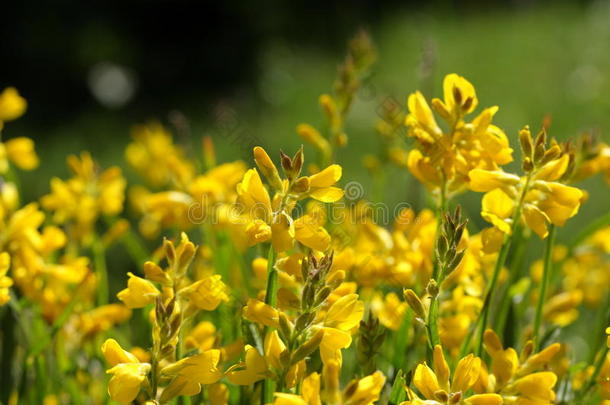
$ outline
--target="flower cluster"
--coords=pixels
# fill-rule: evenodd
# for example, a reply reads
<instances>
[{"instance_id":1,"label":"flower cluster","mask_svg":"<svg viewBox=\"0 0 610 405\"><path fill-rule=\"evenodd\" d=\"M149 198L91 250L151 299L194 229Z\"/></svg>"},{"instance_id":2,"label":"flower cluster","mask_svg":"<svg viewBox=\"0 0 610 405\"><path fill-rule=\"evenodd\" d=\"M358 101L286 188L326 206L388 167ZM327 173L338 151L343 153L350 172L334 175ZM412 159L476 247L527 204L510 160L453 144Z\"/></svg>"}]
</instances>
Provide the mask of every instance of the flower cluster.
<instances>
[{"instance_id":1,"label":"flower cluster","mask_svg":"<svg viewBox=\"0 0 610 405\"><path fill-rule=\"evenodd\" d=\"M386 105L376 126L382 150L363 159L377 191L383 191L390 163L423 185L431 199L425 206L404 205L391 216L379 218L379 201L368 201L341 188L345 174L336 150L347 146L348 113L377 56L369 37L361 33L351 44L332 91L319 98L327 125L321 130L302 123L296 131L307 144L289 155L254 146L252 165L241 161L218 161L212 137L203 137L201 152L193 152L192 139L175 138L171 127L155 122L135 127L124 154L126 165L100 166L89 151L68 156L69 178L54 177L40 198L25 202L18 171L36 169L39 162L31 138L10 138L10 122L24 114L27 103L13 87L0 92L0 299L2 386L0 402L10 404L164 404L359 405L509 405L596 404L610 401L610 329L607 324L610 301L610 213L571 234L561 231L591 198L580 181L601 174L610 179L610 147L587 133L565 143L551 137L548 124L533 134L527 125L517 134L520 156L511 148L510 136L492 122L499 107L480 108L475 86L461 75L449 74L443 80L443 97L427 100L419 90L406 97L406 108ZM403 179L396 178L391 185L399 188Z\"/></svg>"}]
</instances>

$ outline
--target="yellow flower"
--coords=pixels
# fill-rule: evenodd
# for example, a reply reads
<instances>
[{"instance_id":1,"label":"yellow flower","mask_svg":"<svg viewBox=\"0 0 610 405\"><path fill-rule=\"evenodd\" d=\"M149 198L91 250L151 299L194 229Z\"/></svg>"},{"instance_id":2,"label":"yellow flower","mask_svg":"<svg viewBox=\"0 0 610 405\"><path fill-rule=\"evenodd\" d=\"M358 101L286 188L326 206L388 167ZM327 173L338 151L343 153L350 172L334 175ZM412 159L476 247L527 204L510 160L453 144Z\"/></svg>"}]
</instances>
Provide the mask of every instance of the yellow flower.
<instances>
[{"instance_id":1,"label":"yellow flower","mask_svg":"<svg viewBox=\"0 0 610 405\"><path fill-rule=\"evenodd\" d=\"M266 304L265 303L255 299L249 299L243 309L243 317L252 322L256 322L269 327L275 328L279 328L279 314L277 310L271 306Z\"/></svg>"},{"instance_id":2,"label":"yellow flower","mask_svg":"<svg viewBox=\"0 0 610 405\"><path fill-rule=\"evenodd\" d=\"M24 137L18 137L5 141L4 143L0 143L0 157L1 161L5 157L20 169L25 170L32 170L38 167L39 163L39 160L34 148L34 143L30 138ZM2 166L0 172L6 172L6 164L2 162Z\"/></svg>"},{"instance_id":3,"label":"yellow flower","mask_svg":"<svg viewBox=\"0 0 610 405\"><path fill-rule=\"evenodd\" d=\"M160 123L148 123L150 124L136 126L132 131L133 142L128 145L125 151L125 157L128 163L141 175L155 187L162 187L174 182L184 186L193 178L194 168L192 163L186 160L184 151L173 143L171 135Z\"/></svg>"},{"instance_id":4,"label":"yellow flower","mask_svg":"<svg viewBox=\"0 0 610 405\"><path fill-rule=\"evenodd\" d=\"M481 370L481 360L470 353L459 361L452 376L440 345L436 345L433 354L433 369L424 363L418 365L413 376L413 384L428 401L424 402L413 392L408 389L409 400L405 404L414 405L428 404L433 405L448 403L459 403L461 398L466 404L499 405L503 403L502 397L496 393L484 394L475 394L464 398L464 394L472 388L478 380Z\"/></svg>"},{"instance_id":5,"label":"yellow flower","mask_svg":"<svg viewBox=\"0 0 610 405\"><path fill-rule=\"evenodd\" d=\"M385 383L385 376L379 371L376 372L363 378L354 381L345 388L343 395L343 404L348 405L367 405L372 404L378 400L382 389Z\"/></svg>"},{"instance_id":6,"label":"yellow flower","mask_svg":"<svg viewBox=\"0 0 610 405\"><path fill-rule=\"evenodd\" d=\"M476 109L478 101L474 87L464 78L455 74L450 74L445 77L443 84L444 100L432 99L432 109L420 92L412 93L408 98L407 104L409 111L405 121L409 129L409 135L417 140L416 149L410 150L407 160L407 166L414 176L431 190L449 197L462 191L468 182L468 172L476 168L495 170L512 160L512 150L509 146L508 139L502 130L491 123L498 108L492 107L484 110L470 122L465 122L464 117ZM445 132L437 123L433 110L447 123L449 130Z\"/></svg>"},{"instance_id":7,"label":"yellow flower","mask_svg":"<svg viewBox=\"0 0 610 405\"><path fill-rule=\"evenodd\" d=\"M243 385L249 385L266 377L267 371L267 365L264 357L259 353L257 349L249 345L246 345L245 350L245 361L235 365L229 368L226 373L227 377L232 384Z\"/></svg>"},{"instance_id":8,"label":"yellow flower","mask_svg":"<svg viewBox=\"0 0 610 405\"><path fill-rule=\"evenodd\" d=\"M223 374L217 367L220 359L220 351L213 349L196 355L184 358L163 368L161 371L162 376L173 378L172 382L166 387L161 398L165 401L179 395L186 395L190 396L198 394L201 390L201 385L207 385L214 384L222 378Z\"/></svg>"},{"instance_id":9,"label":"yellow flower","mask_svg":"<svg viewBox=\"0 0 610 405\"><path fill-rule=\"evenodd\" d=\"M101 349L107 361L111 368L107 370L107 374L113 374L108 387L108 391L111 398L116 401L127 404L132 402L137 396L140 391L141 386L151 369L150 363L140 363L134 355L122 349L120 345L113 339L109 339L104 342Z\"/></svg>"},{"instance_id":10,"label":"yellow flower","mask_svg":"<svg viewBox=\"0 0 610 405\"><path fill-rule=\"evenodd\" d=\"M197 308L209 311L216 309L221 302L227 302L229 298L227 293L229 288L222 282L220 275L213 275L195 282L180 292L186 295L192 304L194 304Z\"/></svg>"},{"instance_id":11,"label":"yellow flower","mask_svg":"<svg viewBox=\"0 0 610 405\"><path fill-rule=\"evenodd\" d=\"M379 319L380 323L387 328L396 331L400 328L405 313L408 307L407 303L399 299L397 294L392 292L387 294L383 300L377 295L372 302L371 307L375 314Z\"/></svg>"},{"instance_id":12,"label":"yellow flower","mask_svg":"<svg viewBox=\"0 0 610 405\"><path fill-rule=\"evenodd\" d=\"M549 158L547 162L542 161L525 176L521 177L498 170L474 169L469 172L470 181L469 187L474 191L487 193L483 196L481 216L504 233L510 234L514 225L514 218L519 217L530 228L542 238L546 238L548 234L547 225L552 224L562 227L567 220L577 213L584 195L582 190L556 182L568 171L569 156L564 154L554 159ZM526 128L521 131L522 138L531 138L530 130ZM552 157L551 152L559 147L555 145L546 152ZM520 212L515 211L520 206Z\"/></svg>"},{"instance_id":13,"label":"yellow flower","mask_svg":"<svg viewBox=\"0 0 610 405\"><path fill-rule=\"evenodd\" d=\"M107 215L111 216L119 214L123 210L124 194L126 181L122 176L120 168L114 166L100 172L91 156L88 152L82 152L79 157L72 155L67 158L67 163L73 174L71 178L65 181L56 177L51 179L51 193L42 197L41 204L45 209L52 211L54 221L59 224L67 224L73 237L87 245L91 240L91 235L96 221L100 215Z\"/></svg>"},{"instance_id":14,"label":"yellow flower","mask_svg":"<svg viewBox=\"0 0 610 405\"><path fill-rule=\"evenodd\" d=\"M292 160L284 154L282 158L284 172L288 178L283 180L279 176L279 172L266 152L261 147L254 147L255 162L276 192L272 199L263 183L257 169L250 169L244 175L242 180L237 186L237 210L239 214L233 221L234 225L242 226L247 244L251 246L260 243L270 241L277 252L282 252L292 249L295 240L312 249L322 251L328 249L330 242L330 236L323 226L324 218L313 211L296 219L291 216L297 201L310 197L323 202L334 202L342 197L343 191L334 185L341 177L342 171L340 166L332 165L309 177L299 177L303 161L303 153L300 149Z\"/></svg>"},{"instance_id":15,"label":"yellow flower","mask_svg":"<svg viewBox=\"0 0 610 405\"><path fill-rule=\"evenodd\" d=\"M196 325L185 339L185 346L190 349L197 348L201 352L211 349L214 345L216 341L216 329L215 325L211 322L207 321L202 321Z\"/></svg>"},{"instance_id":16,"label":"yellow flower","mask_svg":"<svg viewBox=\"0 0 610 405\"><path fill-rule=\"evenodd\" d=\"M560 345L556 343L547 347L538 353L521 359L513 348L504 349L497 335L492 330L487 330L484 335L485 348L492 360L492 376L483 378L482 385L507 399L521 401L525 403L534 403L544 405L550 405L556 397L553 388L557 380L555 373L548 371L535 371L545 368L560 350Z\"/></svg>"},{"instance_id":17,"label":"yellow flower","mask_svg":"<svg viewBox=\"0 0 610 405\"><path fill-rule=\"evenodd\" d=\"M142 308L155 302L156 297L160 295L160 293L154 285L149 281L134 275L134 274L130 272L128 273L129 279L127 288L119 292L116 296L129 308Z\"/></svg>"},{"instance_id":18,"label":"yellow flower","mask_svg":"<svg viewBox=\"0 0 610 405\"><path fill-rule=\"evenodd\" d=\"M0 130L2 130L3 122L6 122L14 120L24 114L27 107L27 103L25 99L19 95L18 91L13 87L7 87L0 94Z\"/></svg>"},{"instance_id":19,"label":"yellow flower","mask_svg":"<svg viewBox=\"0 0 610 405\"><path fill-rule=\"evenodd\" d=\"M0 306L5 304L10 300L9 289L13 283L11 279L6 275L8 270L10 266L10 255L6 252L2 252L0 255Z\"/></svg>"},{"instance_id":20,"label":"yellow flower","mask_svg":"<svg viewBox=\"0 0 610 405\"><path fill-rule=\"evenodd\" d=\"M363 316L364 310L364 303L358 299L358 294L348 294L333 302L326 314L324 321L324 334L320 346L320 353L323 363L327 364L332 361L337 362L340 366L342 359L341 350L350 346L352 341L351 330L357 327Z\"/></svg>"}]
</instances>

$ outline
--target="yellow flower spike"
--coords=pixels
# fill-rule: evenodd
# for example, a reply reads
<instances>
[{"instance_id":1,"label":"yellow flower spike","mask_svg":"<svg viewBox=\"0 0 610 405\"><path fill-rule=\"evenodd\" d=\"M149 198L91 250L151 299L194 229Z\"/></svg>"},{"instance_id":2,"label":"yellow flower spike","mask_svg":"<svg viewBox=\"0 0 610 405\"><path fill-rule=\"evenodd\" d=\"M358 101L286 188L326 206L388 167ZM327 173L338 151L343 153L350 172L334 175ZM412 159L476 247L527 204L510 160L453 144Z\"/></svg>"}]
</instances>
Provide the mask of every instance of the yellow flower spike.
<instances>
[{"instance_id":1,"label":"yellow flower spike","mask_svg":"<svg viewBox=\"0 0 610 405\"><path fill-rule=\"evenodd\" d=\"M229 368L226 373L228 380L234 384L241 385L249 385L266 377L267 373L267 366L264 357L259 353L257 349L249 345L246 345L245 350L245 361Z\"/></svg>"},{"instance_id":2,"label":"yellow flower spike","mask_svg":"<svg viewBox=\"0 0 610 405\"><path fill-rule=\"evenodd\" d=\"M264 302L254 299L249 299L243 309L243 315L247 320L261 324L270 327L275 328L279 328L279 315L277 310L271 306L264 303Z\"/></svg>"},{"instance_id":3,"label":"yellow flower spike","mask_svg":"<svg viewBox=\"0 0 610 405\"><path fill-rule=\"evenodd\" d=\"M156 297L160 295L160 293L157 289L151 282L137 276L130 272L128 274L129 278L128 283L128 287L117 294L118 299L122 301L129 309L137 308L142 308L155 302Z\"/></svg>"},{"instance_id":4,"label":"yellow flower spike","mask_svg":"<svg viewBox=\"0 0 610 405\"><path fill-rule=\"evenodd\" d=\"M30 138L22 137L17 137L9 140L4 143L8 159L14 163L19 169L26 170L32 170L38 167L39 163L39 160L34 148L34 143Z\"/></svg>"},{"instance_id":5,"label":"yellow flower spike","mask_svg":"<svg viewBox=\"0 0 610 405\"><path fill-rule=\"evenodd\" d=\"M220 350L213 349L204 352L200 354L184 358L168 366L164 367L161 371L161 375L174 376L180 376L192 383L208 385L216 382L222 378L222 372L217 368L220 358Z\"/></svg>"},{"instance_id":6,"label":"yellow flower spike","mask_svg":"<svg viewBox=\"0 0 610 405\"><path fill-rule=\"evenodd\" d=\"M362 319L364 312L364 303L358 299L358 294L349 294L342 297L332 304L326 314L325 325L329 327L348 331L357 326Z\"/></svg>"},{"instance_id":7,"label":"yellow flower spike","mask_svg":"<svg viewBox=\"0 0 610 405\"><path fill-rule=\"evenodd\" d=\"M14 87L9 87L4 89L0 95L0 129L2 129L2 122L8 122L17 119L25 113L27 106L27 101L22 97Z\"/></svg>"},{"instance_id":8,"label":"yellow flower spike","mask_svg":"<svg viewBox=\"0 0 610 405\"><path fill-rule=\"evenodd\" d=\"M425 363L420 363L416 368L415 372L413 376L413 383L415 386L425 397L430 399L435 398L435 393L441 389L437 377L432 369Z\"/></svg>"},{"instance_id":9,"label":"yellow flower spike","mask_svg":"<svg viewBox=\"0 0 610 405\"><path fill-rule=\"evenodd\" d=\"M228 287L223 282L220 275L213 275L204 279L197 281L179 292L188 297L189 301L198 308L207 311L213 311L219 306L221 302L226 302L229 300L228 291Z\"/></svg>"},{"instance_id":10,"label":"yellow flower spike","mask_svg":"<svg viewBox=\"0 0 610 405\"><path fill-rule=\"evenodd\" d=\"M256 164L261 172L273 187L277 190L283 190L282 181L280 178L279 173L277 168L271 159L266 152L262 147L256 146L253 150L254 157Z\"/></svg>"}]
</instances>

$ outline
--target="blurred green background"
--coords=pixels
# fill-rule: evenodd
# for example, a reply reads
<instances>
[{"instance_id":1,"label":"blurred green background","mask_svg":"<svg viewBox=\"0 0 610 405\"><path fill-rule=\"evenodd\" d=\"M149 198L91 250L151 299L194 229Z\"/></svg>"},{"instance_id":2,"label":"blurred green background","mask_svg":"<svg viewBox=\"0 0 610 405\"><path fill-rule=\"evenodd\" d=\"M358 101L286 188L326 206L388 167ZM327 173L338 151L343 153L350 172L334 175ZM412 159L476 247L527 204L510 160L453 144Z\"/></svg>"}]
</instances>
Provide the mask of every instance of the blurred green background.
<instances>
[{"instance_id":1,"label":"blurred green background","mask_svg":"<svg viewBox=\"0 0 610 405\"><path fill-rule=\"evenodd\" d=\"M200 139L203 134L213 135L221 161L251 158L244 145L252 141L263 144L272 153L294 151L301 142L294 130L301 121L320 126L324 122L316 100L320 94L330 90L348 40L361 26L369 30L380 55L373 73L358 96L348 121L349 146L339 154L339 161L345 168L343 182L360 181L370 199L371 179L360 162L364 154L377 151L378 141L374 128L380 105L389 98L404 105L408 93L420 88L428 96L440 96L443 75L454 72L471 79L477 90L481 107L500 105L494 122L508 133L516 149L515 134L525 123L537 130L545 116L552 117L551 135L564 140L588 129L610 140L610 1L555 2L523 1L504 2L438 1L420 5L415 2L271 2L256 8L241 1L210 5L196 13L186 1L170 2L162 1L76 5L65 1L32 10L31 0L9 5L2 31L0 86L15 85L30 102L28 114L5 128L5 138L24 135L34 138L43 163L37 171L22 175L27 200L46 194L50 175L66 176L65 155L87 149L104 165L123 164L123 149L130 139L130 126L156 118L170 125L178 117L185 117L191 128L176 139L189 147L192 154L200 154ZM592 194L579 216L568 225L571 233L609 209L610 190L598 177L584 185ZM387 203L406 201L419 208L422 204L406 171L392 170L387 186ZM464 197L469 212L478 219L480 194Z\"/></svg>"}]
</instances>

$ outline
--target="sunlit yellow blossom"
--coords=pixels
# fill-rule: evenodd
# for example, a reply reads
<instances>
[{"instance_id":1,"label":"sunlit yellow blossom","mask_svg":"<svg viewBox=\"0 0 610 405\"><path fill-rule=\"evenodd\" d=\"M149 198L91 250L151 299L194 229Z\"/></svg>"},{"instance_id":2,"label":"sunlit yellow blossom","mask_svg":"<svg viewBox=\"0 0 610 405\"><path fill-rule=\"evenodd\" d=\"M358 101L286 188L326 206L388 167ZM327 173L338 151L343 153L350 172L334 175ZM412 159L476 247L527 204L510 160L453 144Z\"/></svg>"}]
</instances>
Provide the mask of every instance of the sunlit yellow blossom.
<instances>
[{"instance_id":1,"label":"sunlit yellow blossom","mask_svg":"<svg viewBox=\"0 0 610 405\"><path fill-rule=\"evenodd\" d=\"M418 365L413 376L413 384L427 401L423 401L413 392L408 390L409 401L405 404L414 405L420 405L427 404L434 405L448 403L459 403L462 399L466 404L499 405L503 402L501 395L493 393L464 396L464 394L472 388L478 379L481 368L481 360L471 354L459 360L452 375L446 361L441 346L437 345L434 349L433 358L433 369L424 363Z\"/></svg>"},{"instance_id":2,"label":"sunlit yellow blossom","mask_svg":"<svg viewBox=\"0 0 610 405\"><path fill-rule=\"evenodd\" d=\"M490 123L499 107L487 108L470 122L465 122L464 117L476 109L478 102L474 87L464 78L455 74L450 74L445 77L443 84L444 100L432 99L432 109L420 92L411 93L407 101L409 112L406 118L406 124L409 128L409 135L417 140L417 149L413 149L409 154L407 164L412 174L429 188L444 195L457 193L463 190L468 182L468 171L477 168L494 170L512 160L512 150L509 146L507 137L502 130ZM445 131L437 124L433 110L447 123L449 130Z\"/></svg>"},{"instance_id":3,"label":"sunlit yellow blossom","mask_svg":"<svg viewBox=\"0 0 610 405\"><path fill-rule=\"evenodd\" d=\"M7 87L0 94L0 130L2 130L3 122L6 122L14 120L24 114L27 107L27 102L18 92L14 87Z\"/></svg>"},{"instance_id":4,"label":"sunlit yellow blossom","mask_svg":"<svg viewBox=\"0 0 610 405\"><path fill-rule=\"evenodd\" d=\"M140 363L134 355L122 349L120 345L113 339L107 339L101 348L107 362L112 367L106 371L112 375L109 384L108 390L109 394L112 399L125 404L129 403L135 399L140 391L141 386L151 369L150 363Z\"/></svg>"},{"instance_id":5,"label":"sunlit yellow blossom","mask_svg":"<svg viewBox=\"0 0 610 405\"><path fill-rule=\"evenodd\" d=\"M128 273L129 278L128 283L128 287L117 294L117 297L129 308L141 308L153 303L160 293L157 289L151 282L137 276L132 273Z\"/></svg>"},{"instance_id":6,"label":"sunlit yellow blossom","mask_svg":"<svg viewBox=\"0 0 610 405\"><path fill-rule=\"evenodd\" d=\"M197 307L197 308L209 311L216 309L221 302L225 302L229 299L227 294L228 290L227 286L222 281L220 275L214 275L195 282L183 290L181 292L187 296L191 303Z\"/></svg>"},{"instance_id":7,"label":"sunlit yellow blossom","mask_svg":"<svg viewBox=\"0 0 610 405\"><path fill-rule=\"evenodd\" d=\"M240 385L249 385L266 377L267 367L264 357L260 354L256 348L246 345L245 350L245 361L228 369L226 373L227 377L232 383Z\"/></svg>"},{"instance_id":8,"label":"sunlit yellow blossom","mask_svg":"<svg viewBox=\"0 0 610 405\"><path fill-rule=\"evenodd\" d=\"M483 198L481 215L486 220L505 233L511 233L512 222L516 216L522 218L526 225L542 238L546 237L548 233L548 224L563 226L567 220L577 213L583 197L582 191L576 188L562 184L558 181L568 170L569 155L562 155L554 159L549 158L547 162L534 167L528 175L521 177L498 170L474 169L469 172L470 181L469 186L472 190L486 193ZM522 138L531 138L530 130L526 128L521 131ZM515 213L518 206L522 211ZM548 150L554 150L555 146Z\"/></svg>"}]
</instances>

